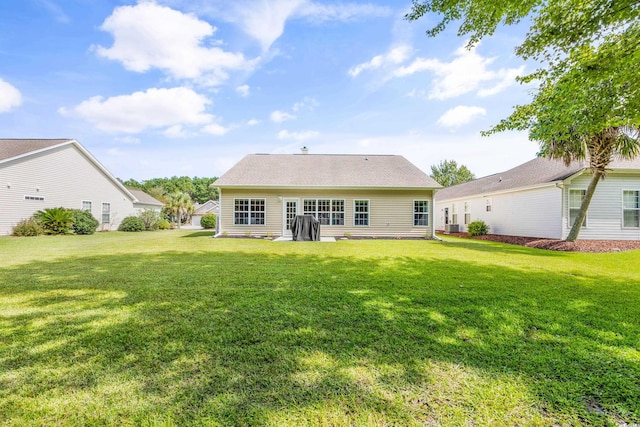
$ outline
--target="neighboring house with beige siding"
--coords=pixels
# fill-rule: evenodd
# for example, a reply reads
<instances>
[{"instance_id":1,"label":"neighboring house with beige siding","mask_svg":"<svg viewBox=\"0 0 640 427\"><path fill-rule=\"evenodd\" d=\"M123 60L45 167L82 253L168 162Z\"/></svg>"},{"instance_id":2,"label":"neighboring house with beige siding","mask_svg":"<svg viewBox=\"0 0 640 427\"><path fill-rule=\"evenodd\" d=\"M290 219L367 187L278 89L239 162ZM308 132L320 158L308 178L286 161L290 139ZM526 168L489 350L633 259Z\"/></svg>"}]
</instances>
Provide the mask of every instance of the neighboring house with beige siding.
<instances>
[{"instance_id":1,"label":"neighboring house with beige siding","mask_svg":"<svg viewBox=\"0 0 640 427\"><path fill-rule=\"evenodd\" d=\"M320 233L322 237L360 236L365 237L432 237L434 232L433 221L433 195L441 186L402 156L388 155L322 155L306 154L303 150L303 154L256 154L246 156L215 182L220 194L218 233L224 235L291 236L290 222L297 214L310 214L320 221Z\"/></svg>"},{"instance_id":2,"label":"neighboring house with beige siding","mask_svg":"<svg viewBox=\"0 0 640 427\"><path fill-rule=\"evenodd\" d=\"M457 225L460 231L467 231L468 223L480 219L490 226L492 234L562 239L566 239L574 221L591 178L591 173L587 162L575 162L567 167L563 162L544 158L537 158L510 170L446 188L436 194L436 229L441 230L451 228L451 224ZM579 234L579 240L640 240L640 158L632 161L613 160L605 179L599 182L589 207L586 222Z\"/></svg>"},{"instance_id":3,"label":"neighboring house with beige siding","mask_svg":"<svg viewBox=\"0 0 640 427\"><path fill-rule=\"evenodd\" d=\"M162 203L140 191L127 189L96 160L78 141L71 139L0 139L0 235L10 234L13 228L20 220L29 218L38 210L55 207L61 207L89 210L101 224L99 230L115 230L124 217L136 214L144 209L161 210Z\"/></svg>"}]
</instances>

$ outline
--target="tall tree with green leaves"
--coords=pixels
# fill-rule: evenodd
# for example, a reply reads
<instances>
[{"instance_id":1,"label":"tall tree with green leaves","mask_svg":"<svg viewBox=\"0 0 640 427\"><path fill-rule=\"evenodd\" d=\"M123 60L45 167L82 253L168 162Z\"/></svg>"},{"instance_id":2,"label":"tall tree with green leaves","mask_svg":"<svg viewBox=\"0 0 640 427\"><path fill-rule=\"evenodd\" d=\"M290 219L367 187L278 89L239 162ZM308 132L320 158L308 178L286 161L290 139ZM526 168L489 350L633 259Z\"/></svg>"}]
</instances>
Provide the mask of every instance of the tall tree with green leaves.
<instances>
[{"instance_id":1,"label":"tall tree with green leaves","mask_svg":"<svg viewBox=\"0 0 640 427\"><path fill-rule=\"evenodd\" d=\"M523 43L516 47L516 54L525 59L532 59L540 62L540 67L531 74L518 78L523 82L540 84L531 103L515 107L514 112L484 135L511 129L528 130L530 138L540 144L539 155L563 160L567 163L576 160L588 160L593 175L589 188L590 196L584 196L580 211L567 240L576 241L597 182L606 175L606 169L614 157L633 158L640 152L638 134L640 126L640 73L636 72L640 59L640 5L637 1L569 0L550 1L546 0L506 0L498 3L485 0L414 0L412 11L406 16L411 22L431 13L440 15L441 21L426 32L430 36L437 35L453 22L459 22L458 35L469 37L469 46L473 46L484 37L492 34L500 25L511 25L531 17L531 26Z\"/></svg>"},{"instance_id":2,"label":"tall tree with green leaves","mask_svg":"<svg viewBox=\"0 0 640 427\"><path fill-rule=\"evenodd\" d=\"M437 182L443 186L447 187L475 179L474 174L464 165L459 166L455 160L447 160L445 159L437 165L432 165L431 170L432 172L430 176Z\"/></svg>"},{"instance_id":3,"label":"tall tree with green leaves","mask_svg":"<svg viewBox=\"0 0 640 427\"><path fill-rule=\"evenodd\" d=\"M185 192L175 192L169 195L168 200L167 206L172 215L176 220L177 227L181 229L181 223L193 209L193 202L189 194Z\"/></svg>"}]
</instances>

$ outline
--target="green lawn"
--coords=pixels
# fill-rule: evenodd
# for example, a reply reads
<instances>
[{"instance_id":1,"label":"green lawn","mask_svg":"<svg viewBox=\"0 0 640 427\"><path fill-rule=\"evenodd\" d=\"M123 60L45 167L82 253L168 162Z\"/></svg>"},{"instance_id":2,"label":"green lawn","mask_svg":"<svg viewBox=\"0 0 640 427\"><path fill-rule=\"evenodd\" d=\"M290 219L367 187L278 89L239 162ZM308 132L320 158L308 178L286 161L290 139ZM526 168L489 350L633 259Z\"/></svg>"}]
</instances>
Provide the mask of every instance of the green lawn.
<instances>
[{"instance_id":1,"label":"green lawn","mask_svg":"<svg viewBox=\"0 0 640 427\"><path fill-rule=\"evenodd\" d=\"M321 426L446 425L611 425L640 423L640 251L604 254L566 254L480 241L448 239L444 242L360 240L331 243L294 242L280 243L255 239L212 239L208 233L170 231L147 233L105 233L88 236L0 238L0 425L317 425Z\"/></svg>"}]
</instances>

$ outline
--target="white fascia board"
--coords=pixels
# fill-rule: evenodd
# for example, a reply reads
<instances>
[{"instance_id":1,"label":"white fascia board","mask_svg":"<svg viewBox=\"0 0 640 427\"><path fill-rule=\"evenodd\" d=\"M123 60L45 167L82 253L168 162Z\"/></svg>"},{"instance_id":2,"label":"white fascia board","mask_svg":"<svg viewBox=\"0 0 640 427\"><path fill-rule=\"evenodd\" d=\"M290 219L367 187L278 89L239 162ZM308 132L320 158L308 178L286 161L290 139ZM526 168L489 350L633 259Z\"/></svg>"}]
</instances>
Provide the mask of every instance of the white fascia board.
<instances>
[{"instance_id":1,"label":"white fascia board","mask_svg":"<svg viewBox=\"0 0 640 427\"><path fill-rule=\"evenodd\" d=\"M133 203L141 203L120 181L116 178L87 150L76 140L70 141L96 166L122 191L130 198Z\"/></svg>"},{"instance_id":2,"label":"white fascia board","mask_svg":"<svg viewBox=\"0 0 640 427\"><path fill-rule=\"evenodd\" d=\"M68 140L52 146L50 146L37 150L31 151L12 157L0 160L0 164L3 163L12 161L27 157L44 152L63 146L72 144L78 142L75 140Z\"/></svg>"},{"instance_id":3,"label":"white fascia board","mask_svg":"<svg viewBox=\"0 0 640 427\"><path fill-rule=\"evenodd\" d=\"M492 196L519 192L545 188L550 187L556 187L558 183L564 182L559 180L560 181L555 181L544 183L521 187L513 188L506 190L492 192L482 193L476 193L458 197L440 200L436 200L437 203L449 202L454 201L464 201L480 197L492 197Z\"/></svg>"},{"instance_id":4,"label":"white fascia board","mask_svg":"<svg viewBox=\"0 0 640 427\"><path fill-rule=\"evenodd\" d=\"M253 189L276 190L402 190L413 191L418 190L435 191L440 189L443 187L408 187L386 186L385 187L379 186L324 186L320 185L314 186L298 186L276 185L223 185L218 187L218 189L224 188L225 189Z\"/></svg>"},{"instance_id":5,"label":"white fascia board","mask_svg":"<svg viewBox=\"0 0 640 427\"><path fill-rule=\"evenodd\" d=\"M70 139L59 144L32 151L6 159L0 160L0 164L7 162L12 161L42 153L61 147L68 145L73 145L91 162L102 172L122 191L134 202L138 203L139 201L125 186L119 181L89 152L75 139Z\"/></svg>"}]
</instances>

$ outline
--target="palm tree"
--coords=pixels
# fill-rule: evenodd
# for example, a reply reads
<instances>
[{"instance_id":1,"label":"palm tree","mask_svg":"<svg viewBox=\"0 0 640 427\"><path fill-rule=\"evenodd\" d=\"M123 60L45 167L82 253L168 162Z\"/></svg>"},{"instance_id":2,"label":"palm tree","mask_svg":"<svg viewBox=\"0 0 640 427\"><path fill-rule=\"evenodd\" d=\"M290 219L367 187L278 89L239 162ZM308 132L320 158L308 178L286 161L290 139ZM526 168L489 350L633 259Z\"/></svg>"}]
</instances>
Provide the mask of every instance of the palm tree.
<instances>
[{"instance_id":1,"label":"palm tree","mask_svg":"<svg viewBox=\"0 0 640 427\"><path fill-rule=\"evenodd\" d=\"M182 220L190 211L193 207L193 202L189 194L184 192L176 192L169 195L168 200L168 208L172 216L175 215L177 227L180 228Z\"/></svg>"},{"instance_id":2,"label":"palm tree","mask_svg":"<svg viewBox=\"0 0 640 427\"><path fill-rule=\"evenodd\" d=\"M587 211L598 182L606 177L608 166L614 158L627 159L632 159L640 155L640 127L622 126L609 128L592 135L583 136L569 132L567 136L558 140L542 143L540 155L548 158L562 160L567 166L573 161L581 161L588 160L592 175L591 179L580 207L579 211L566 240L571 243L576 241L587 214Z\"/></svg>"}]
</instances>

